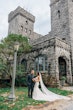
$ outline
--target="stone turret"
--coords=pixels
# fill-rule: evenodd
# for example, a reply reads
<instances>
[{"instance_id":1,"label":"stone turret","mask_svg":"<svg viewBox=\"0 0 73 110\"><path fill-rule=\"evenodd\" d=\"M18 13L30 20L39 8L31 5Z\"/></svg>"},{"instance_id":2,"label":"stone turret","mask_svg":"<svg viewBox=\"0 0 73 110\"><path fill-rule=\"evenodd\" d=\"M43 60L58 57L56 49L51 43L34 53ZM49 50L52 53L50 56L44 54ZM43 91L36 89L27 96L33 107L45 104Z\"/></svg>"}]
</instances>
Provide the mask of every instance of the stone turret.
<instances>
[{"instance_id":1,"label":"stone turret","mask_svg":"<svg viewBox=\"0 0 73 110\"><path fill-rule=\"evenodd\" d=\"M8 34L12 34L10 33L17 34L22 34L23 36L27 36L30 40L33 36L33 32L34 28L35 17L31 14L19 6L13 11L11 12L10 13L8 17L9 27Z\"/></svg>"},{"instance_id":2,"label":"stone turret","mask_svg":"<svg viewBox=\"0 0 73 110\"><path fill-rule=\"evenodd\" d=\"M68 5L68 0L51 0L51 6L50 4L51 8L51 28L53 37L56 37L54 36L59 37L64 40L68 42L69 44L70 42L70 35L69 31L70 33L69 20Z\"/></svg>"},{"instance_id":3,"label":"stone turret","mask_svg":"<svg viewBox=\"0 0 73 110\"><path fill-rule=\"evenodd\" d=\"M72 66L73 64L73 0L50 0L51 2L51 6L50 4L51 8L51 24L52 36L55 37L56 37L56 36L61 38L63 40L67 42L71 47L71 51L72 55L71 53L72 61ZM73 69L73 66L72 67Z\"/></svg>"}]
</instances>

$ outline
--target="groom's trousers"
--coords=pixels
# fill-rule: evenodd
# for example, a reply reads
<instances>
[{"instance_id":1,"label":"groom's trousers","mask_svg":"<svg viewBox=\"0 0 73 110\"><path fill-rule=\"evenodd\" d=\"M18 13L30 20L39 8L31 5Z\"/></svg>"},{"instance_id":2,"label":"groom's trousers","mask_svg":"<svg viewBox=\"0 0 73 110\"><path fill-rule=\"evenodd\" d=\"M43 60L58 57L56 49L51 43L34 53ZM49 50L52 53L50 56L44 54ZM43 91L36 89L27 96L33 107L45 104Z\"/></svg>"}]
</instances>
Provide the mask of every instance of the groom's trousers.
<instances>
[{"instance_id":1,"label":"groom's trousers","mask_svg":"<svg viewBox=\"0 0 73 110\"><path fill-rule=\"evenodd\" d=\"M31 97L32 99L33 90L34 86L28 86L28 97Z\"/></svg>"}]
</instances>

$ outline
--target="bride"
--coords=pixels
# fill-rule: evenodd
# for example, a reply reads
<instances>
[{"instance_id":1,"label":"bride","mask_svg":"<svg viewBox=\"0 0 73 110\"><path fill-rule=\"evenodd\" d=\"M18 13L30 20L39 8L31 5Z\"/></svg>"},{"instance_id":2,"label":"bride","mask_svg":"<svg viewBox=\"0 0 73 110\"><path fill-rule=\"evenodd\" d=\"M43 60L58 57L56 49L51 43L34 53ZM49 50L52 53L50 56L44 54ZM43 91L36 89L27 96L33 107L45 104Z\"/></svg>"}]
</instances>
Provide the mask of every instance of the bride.
<instances>
[{"instance_id":1,"label":"bride","mask_svg":"<svg viewBox=\"0 0 73 110\"><path fill-rule=\"evenodd\" d=\"M32 98L35 100L48 101L53 101L63 99L69 100L71 98L64 96L58 95L48 90L45 86L42 79L41 72L40 74L38 71L37 76L36 78L33 78L34 83L35 81L34 91L33 89L33 94ZM41 89L39 88L39 84L40 82Z\"/></svg>"}]
</instances>

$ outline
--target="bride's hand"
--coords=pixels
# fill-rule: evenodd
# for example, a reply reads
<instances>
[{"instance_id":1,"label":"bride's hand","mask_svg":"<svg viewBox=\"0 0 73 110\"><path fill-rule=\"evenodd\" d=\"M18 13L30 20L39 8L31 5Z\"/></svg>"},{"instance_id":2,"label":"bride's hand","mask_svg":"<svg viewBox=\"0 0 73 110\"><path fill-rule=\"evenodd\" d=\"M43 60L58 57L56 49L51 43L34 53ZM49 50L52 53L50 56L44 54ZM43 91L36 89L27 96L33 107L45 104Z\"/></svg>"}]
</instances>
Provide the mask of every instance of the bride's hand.
<instances>
[{"instance_id":1,"label":"bride's hand","mask_svg":"<svg viewBox=\"0 0 73 110\"><path fill-rule=\"evenodd\" d=\"M35 78L34 78L31 80L35 82Z\"/></svg>"}]
</instances>

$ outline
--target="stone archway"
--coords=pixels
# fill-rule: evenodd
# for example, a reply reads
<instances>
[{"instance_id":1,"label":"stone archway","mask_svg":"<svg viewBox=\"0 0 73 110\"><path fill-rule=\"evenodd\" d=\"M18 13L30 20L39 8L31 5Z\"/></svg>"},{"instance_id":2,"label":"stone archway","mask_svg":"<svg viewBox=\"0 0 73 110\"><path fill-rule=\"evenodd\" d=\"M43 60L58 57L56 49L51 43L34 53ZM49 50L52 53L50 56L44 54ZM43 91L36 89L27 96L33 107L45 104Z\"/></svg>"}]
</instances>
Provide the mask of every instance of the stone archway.
<instances>
[{"instance_id":1,"label":"stone archway","mask_svg":"<svg viewBox=\"0 0 73 110\"><path fill-rule=\"evenodd\" d=\"M22 59L21 64L23 66L21 66L24 71L26 72L27 70L27 60L26 59Z\"/></svg>"},{"instance_id":2,"label":"stone archway","mask_svg":"<svg viewBox=\"0 0 73 110\"><path fill-rule=\"evenodd\" d=\"M59 57L58 59L59 69L59 80L61 80L62 76L68 77L67 76L67 62L63 57Z\"/></svg>"},{"instance_id":3,"label":"stone archway","mask_svg":"<svg viewBox=\"0 0 73 110\"><path fill-rule=\"evenodd\" d=\"M59 56L58 59L58 78L60 82L61 77L64 76L66 77L66 83L71 84L72 84L72 79L71 68L70 59L69 59L65 56Z\"/></svg>"}]
</instances>

